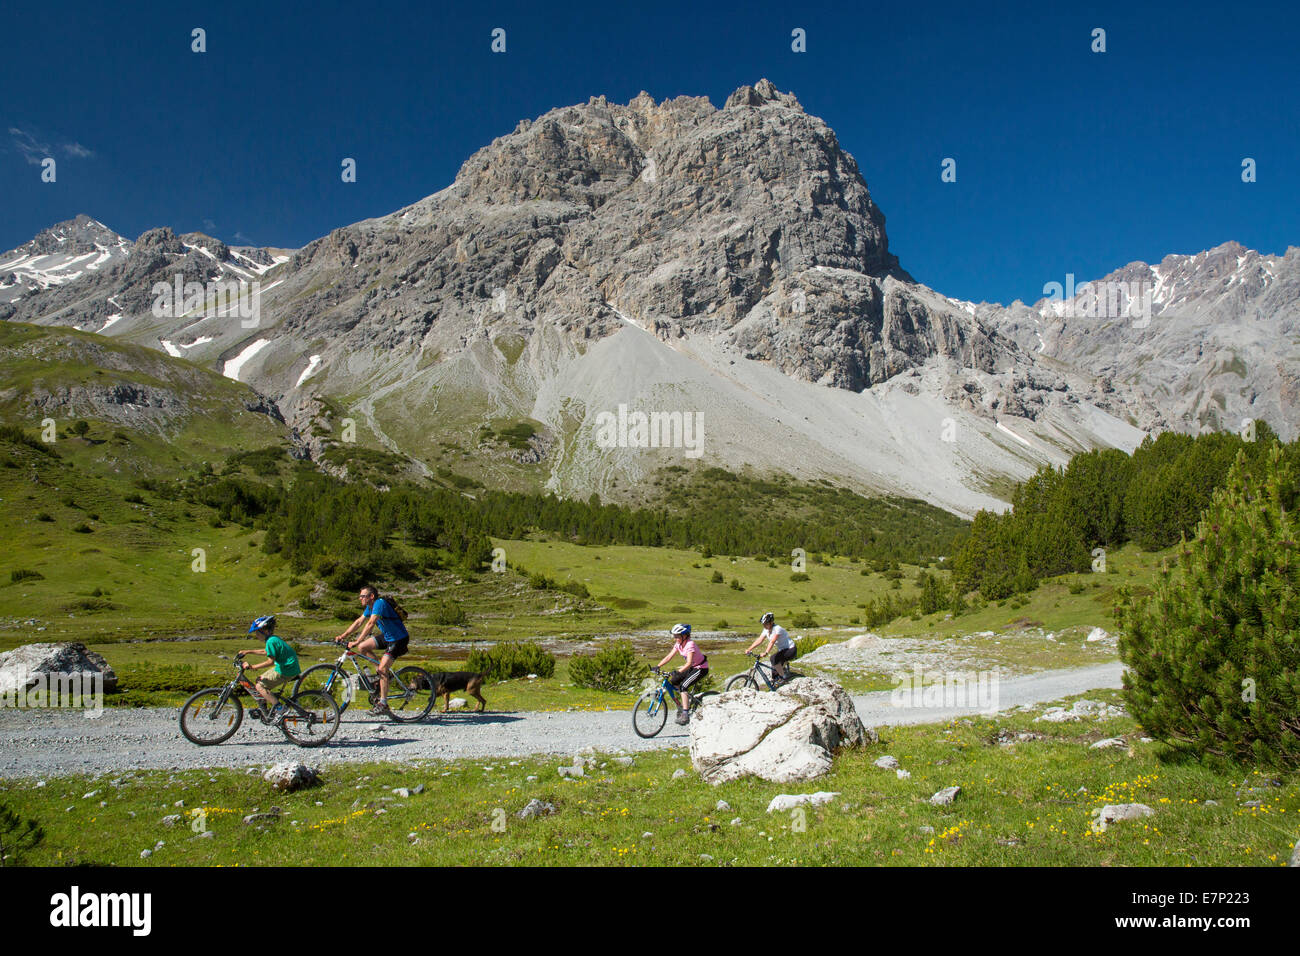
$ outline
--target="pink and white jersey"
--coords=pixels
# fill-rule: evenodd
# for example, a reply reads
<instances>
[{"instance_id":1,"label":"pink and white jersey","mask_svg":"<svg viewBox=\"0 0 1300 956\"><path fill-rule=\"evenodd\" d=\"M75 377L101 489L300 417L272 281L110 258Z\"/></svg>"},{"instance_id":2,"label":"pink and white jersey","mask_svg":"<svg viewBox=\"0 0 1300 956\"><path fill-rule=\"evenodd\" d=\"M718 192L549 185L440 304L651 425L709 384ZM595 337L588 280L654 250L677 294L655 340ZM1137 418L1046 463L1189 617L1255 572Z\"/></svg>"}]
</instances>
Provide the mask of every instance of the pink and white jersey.
<instances>
[{"instance_id":1,"label":"pink and white jersey","mask_svg":"<svg viewBox=\"0 0 1300 956\"><path fill-rule=\"evenodd\" d=\"M682 655L686 660L689 666L694 667L698 667L703 663L705 656L694 641L689 639L682 644L676 646L676 651Z\"/></svg>"}]
</instances>

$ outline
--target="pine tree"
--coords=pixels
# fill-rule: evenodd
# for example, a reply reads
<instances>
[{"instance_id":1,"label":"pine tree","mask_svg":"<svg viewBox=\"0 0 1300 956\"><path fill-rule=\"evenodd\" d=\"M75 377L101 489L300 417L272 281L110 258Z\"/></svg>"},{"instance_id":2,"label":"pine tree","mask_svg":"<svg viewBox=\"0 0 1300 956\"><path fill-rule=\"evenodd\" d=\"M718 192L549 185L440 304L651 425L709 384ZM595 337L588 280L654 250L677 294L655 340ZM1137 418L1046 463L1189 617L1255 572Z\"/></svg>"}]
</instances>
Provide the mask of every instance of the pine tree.
<instances>
[{"instance_id":1,"label":"pine tree","mask_svg":"<svg viewBox=\"0 0 1300 956\"><path fill-rule=\"evenodd\" d=\"M1127 667L1124 692L1132 713L1152 736L1209 761L1254 764L1283 769L1300 767L1300 555L1297 551L1300 522L1295 510L1300 489L1293 459L1274 443L1264 460L1241 449L1224 488L1215 494L1196 529L1195 537L1180 544L1176 570L1165 569L1152 597L1122 604L1120 654Z\"/></svg>"}]
</instances>

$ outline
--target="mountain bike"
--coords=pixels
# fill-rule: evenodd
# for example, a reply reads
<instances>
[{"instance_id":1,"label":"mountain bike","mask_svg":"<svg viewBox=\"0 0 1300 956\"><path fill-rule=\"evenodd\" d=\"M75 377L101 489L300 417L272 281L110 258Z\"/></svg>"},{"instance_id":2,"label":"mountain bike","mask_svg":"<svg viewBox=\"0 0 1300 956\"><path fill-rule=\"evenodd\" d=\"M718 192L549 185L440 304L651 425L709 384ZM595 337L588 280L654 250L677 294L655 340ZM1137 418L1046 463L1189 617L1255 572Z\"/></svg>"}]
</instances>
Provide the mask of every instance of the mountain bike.
<instances>
[{"instance_id":1,"label":"mountain bike","mask_svg":"<svg viewBox=\"0 0 1300 956\"><path fill-rule=\"evenodd\" d=\"M656 736L665 726L669 707L666 698L670 699L681 710L681 699L679 691L659 668L652 668L652 672L661 678L661 684L644 692L638 699L633 709L633 725L635 733L640 737L649 738ZM705 702L720 695L715 690L691 693L692 701L691 714Z\"/></svg>"},{"instance_id":2,"label":"mountain bike","mask_svg":"<svg viewBox=\"0 0 1300 956\"><path fill-rule=\"evenodd\" d=\"M245 675L241 653L235 660L236 676L224 686L204 689L192 695L180 709L179 722L181 732L191 742L201 746L220 744L230 738L241 726L244 714L241 696L246 693L258 702L257 718L269 726L278 725L287 739L301 747L314 747L323 745L333 737L339 725L341 712L333 697L324 691L309 689L299 693L296 688L292 696L281 694L277 695L282 716L267 715L265 702L257 695L252 682Z\"/></svg>"},{"instance_id":3,"label":"mountain bike","mask_svg":"<svg viewBox=\"0 0 1300 956\"><path fill-rule=\"evenodd\" d=\"M761 656L755 653L745 655L753 659L754 663L748 671L729 677L724 686L725 691L746 687L757 689L762 689L760 682L769 690L774 690L791 680L806 676L789 669L787 664L787 677L783 679L777 677L771 665L764 662Z\"/></svg>"},{"instance_id":4,"label":"mountain bike","mask_svg":"<svg viewBox=\"0 0 1300 956\"><path fill-rule=\"evenodd\" d=\"M377 669L380 662L375 658L345 648L336 661L310 667L300 675L294 689L295 695L306 689L321 690L334 696L339 702L340 714L353 702L359 690L365 691L372 706L378 702L379 688ZM397 722L411 722L424 718L435 704L433 677L422 668L408 665L393 672L389 680L387 701L390 717ZM350 661L356 675L347 674L344 666Z\"/></svg>"}]
</instances>

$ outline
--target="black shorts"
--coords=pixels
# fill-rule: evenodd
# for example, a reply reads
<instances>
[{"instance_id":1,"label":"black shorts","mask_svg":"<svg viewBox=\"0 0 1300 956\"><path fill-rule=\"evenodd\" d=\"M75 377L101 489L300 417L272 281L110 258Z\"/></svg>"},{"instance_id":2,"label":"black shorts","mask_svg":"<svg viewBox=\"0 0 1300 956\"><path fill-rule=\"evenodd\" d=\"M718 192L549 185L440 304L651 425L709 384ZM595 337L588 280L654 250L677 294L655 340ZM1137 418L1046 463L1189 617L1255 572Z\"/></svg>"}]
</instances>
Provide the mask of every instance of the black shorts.
<instances>
[{"instance_id":1,"label":"black shorts","mask_svg":"<svg viewBox=\"0 0 1300 956\"><path fill-rule=\"evenodd\" d=\"M797 647L791 647L784 650L779 650L773 653L770 658L770 663L774 666L794 659L797 652Z\"/></svg>"},{"instance_id":2,"label":"black shorts","mask_svg":"<svg viewBox=\"0 0 1300 956\"><path fill-rule=\"evenodd\" d=\"M705 666L690 668L685 671L674 670L669 676L669 682L680 690L686 690L703 676L707 675L709 670L707 664Z\"/></svg>"},{"instance_id":3,"label":"black shorts","mask_svg":"<svg viewBox=\"0 0 1300 956\"><path fill-rule=\"evenodd\" d=\"M381 656L385 654L389 655L395 659L405 655L408 649L409 637L398 640L392 644L380 644L379 649Z\"/></svg>"}]
</instances>

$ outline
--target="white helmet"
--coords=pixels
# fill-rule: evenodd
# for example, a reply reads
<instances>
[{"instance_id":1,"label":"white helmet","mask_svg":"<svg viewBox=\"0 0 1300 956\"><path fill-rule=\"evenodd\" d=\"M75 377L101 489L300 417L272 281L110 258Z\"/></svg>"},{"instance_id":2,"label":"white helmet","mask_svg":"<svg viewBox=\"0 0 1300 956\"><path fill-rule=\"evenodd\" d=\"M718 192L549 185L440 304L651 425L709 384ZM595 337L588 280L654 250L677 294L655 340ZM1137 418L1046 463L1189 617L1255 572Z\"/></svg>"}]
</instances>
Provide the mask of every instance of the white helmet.
<instances>
[{"instance_id":1,"label":"white helmet","mask_svg":"<svg viewBox=\"0 0 1300 956\"><path fill-rule=\"evenodd\" d=\"M770 611L763 614L760 619L760 624L765 626L774 623L774 614Z\"/></svg>"},{"instance_id":2,"label":"white helmet","mask_svg":"<svg viewBox=\"0 0 1300 956\"><path fill-rule=\"evenodd\" d=\"M675 637L682 636L689 637L691 633L691 625L684 623L679 623L673 627L671 634Z\"/></svg>"}]
</instances>

